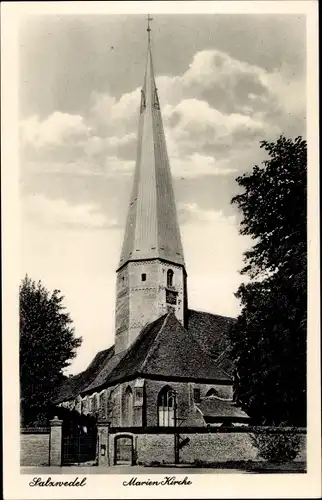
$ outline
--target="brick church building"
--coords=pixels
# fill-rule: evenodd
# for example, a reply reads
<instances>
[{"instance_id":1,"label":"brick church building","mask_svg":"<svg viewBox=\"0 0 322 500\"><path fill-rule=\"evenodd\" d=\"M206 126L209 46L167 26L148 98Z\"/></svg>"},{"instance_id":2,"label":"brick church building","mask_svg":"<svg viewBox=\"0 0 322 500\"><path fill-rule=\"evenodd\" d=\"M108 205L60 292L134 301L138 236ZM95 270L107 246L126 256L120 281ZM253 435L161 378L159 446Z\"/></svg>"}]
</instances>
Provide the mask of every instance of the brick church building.
<instances>
[{"instance_id":1,"label":"brick church building","mask_svg":"<svg viewBox=\"0 0 322 500\"><path fill-rule=\"evenodd\" d=\"M97 354L86 370L66 380L57 392L56 404L87 414L95 414L116 427L126 427L199 426L248 423L248 416L233 403L232 376L232 362L229 358L228 329L235 319L188 309L187 273L186 269L160 107L154 74L150 38L150 30L148 26L148 47L144 82L141 95L136 164L122 250L116 276L115 344Z\"/></svg>"}]
</instances>

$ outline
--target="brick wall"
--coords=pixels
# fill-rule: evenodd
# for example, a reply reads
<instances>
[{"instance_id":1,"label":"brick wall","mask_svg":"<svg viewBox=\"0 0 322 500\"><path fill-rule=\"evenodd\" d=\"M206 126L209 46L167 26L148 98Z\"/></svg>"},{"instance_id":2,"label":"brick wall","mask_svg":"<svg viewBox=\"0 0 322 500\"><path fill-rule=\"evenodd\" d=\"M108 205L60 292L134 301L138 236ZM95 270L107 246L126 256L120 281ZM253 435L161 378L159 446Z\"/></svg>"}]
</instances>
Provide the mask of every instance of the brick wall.
<instances>
[{"instance_id":1,"label":"brick wall","mask_svg":"<svg viewBox=\"0 0 322 500\"><path fill-rule=\"evenodd\" d=\"M238 461L236 460L255 460L257 456L257 449L252 444L249 435L244 433L219 433L217 434L198 434L180 435L184 440L187 436L190 440L189 444L180 451L180 460L185 463L191 463L197 460L205 462Z\"/></svg>"},{"instance_id":2,"label":"brick wall","mask_svg":"<svg viewBox=\"0 0 322 500\"><path fill-rule=\"evenodd\" d=\"M167 271L170 269L174 272L172 289L177 293L177 304L173 305L173 309L178 319L183 323L186 310L186 277L182 266L166 263L156 258L155 260L130 262L119 271L117 276L116 295L116 305L115 326L116 330L115 347L115 353L121 352L133 342L146 324L155 320L167 312L168 308L166 301ZM143 273L146 279L142 281Z\"/></svg>"},{"instance_id":3,"label":"brick wall","mask_svg":"<svg viewBox=\"0 0 322 500\"><path fill-rule=\"evenodd\" d=\"M257 449L253 446L250 437L247 433L237 433L195 434L180 434L181 439L189 438L189 444L183 447L180 451L180 463L192 463L195 461L200 461L205 463L218 462L241 461L264 461L258 455ZM133 437L133 441L137 455L137 460L138 464L150 464L154 462L163 463L174 463L174 438L173 434L140 434ZM306 461L306 436L301 436L301 451L294 461ZM114 436L112 436L110 447L111 464L113 463L114 451Z\"/></svg>"},{"instance_id":4,"label":"brick wall","mask_svg":"<svg viewBox=\"0 0 322 500\"><path fill-rule=\"evenodd\" d=\"M116 286L116 299L115 322L115 353L120 352L127 348L128 344L129 322L129 279L128 266L125 266L122 270L118 272Z\"/></svg>"},{"instance_id":5,"label":"brick wall","mask_svg":"<svg viewBox=\"0 0 322 500\"><path fill-rule=\"evenodd\" d=\"M20 460L21 466L49 466L49 439L50 435L48 431L48 433L36 434L20 434Z\"/></svg>"},{"instance_id":6,"label":"brick wall","mask_svg":"<svg viewBox=\"0 0 322 500\"><path fill-rule=\"evenodd\" d=\"M136 436L136 440L137 462L140 464L148 464L152 462L167 463L174 463L174 436L170 434L168 435L153 435L144 434Z\"/></svg>"},{"instance_id":7,"label":"brick wall","mask_svg":"<svg viewBox=\"0 0 322 500\"><path fill-rule=\"evenodd\" d=\"M180 438L185 439L187 436L190 440L189 444L180 450L180 463L193 463L194 461L211 462L249 460L257 460L257 450L253 447L248 435L243 433L231 433L223 434L190 434L188 435L180 434ZM134 440L138 464L150 464L154 462L163 463L174 463L174 434L140 434L134 436ZM114 435L110 442L110 451L111 463L113 463L114 445Z\"/></svg>"}]
</instances>

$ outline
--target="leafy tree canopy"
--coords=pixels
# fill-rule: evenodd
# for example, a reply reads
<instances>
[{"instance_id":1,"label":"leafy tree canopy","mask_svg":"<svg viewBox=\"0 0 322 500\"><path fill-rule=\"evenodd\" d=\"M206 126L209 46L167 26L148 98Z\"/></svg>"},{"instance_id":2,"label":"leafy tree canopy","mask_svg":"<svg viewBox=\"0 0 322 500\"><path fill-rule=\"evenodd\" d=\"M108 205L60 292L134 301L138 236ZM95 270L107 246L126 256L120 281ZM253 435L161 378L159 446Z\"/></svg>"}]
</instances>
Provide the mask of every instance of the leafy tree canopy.
<instances>
[{"instance_id":1,"label":"leafy tree canopy","mask_svg":"<svg viewBox=\"0 0 322 500\"><path fill-rule=\"evenodd\" d=\"M76 349L81 345L82 339L75 337L71 319L63 304L64 298L59 290L54 290L51 294L39 280L38 284L27 276L21 281L20 290L20 376L21 395L20 393L22 418L25 425L36 424L46 420L46 413L58 384L64 379L63 371L76 355Z\"/></svg>"},{"instance_id":2,"label":"leafy tree canopy","mask_svg":"<svg viewBox=\"0 0 322 500\"><path fill-rule=\"evenodd\" d=\"M260 146L265 149L269 158L260 166L255 166L252 171L236 179L243 192L232 199L242 212L241 234L252 236L255 245L244 255L245 265L241 272L249 277L250 281L241 285L235 295L241 300L242 311L231 331L233 353L236 359L235 398L257 423L278 424L284 422L304 425L306 417L306 311L307 284L306 279L307 250L306 245L306 194L307 152L306 141L299 137L293 140L281 136L276 142L263 141Z\"/></svg>"}]
</instances>

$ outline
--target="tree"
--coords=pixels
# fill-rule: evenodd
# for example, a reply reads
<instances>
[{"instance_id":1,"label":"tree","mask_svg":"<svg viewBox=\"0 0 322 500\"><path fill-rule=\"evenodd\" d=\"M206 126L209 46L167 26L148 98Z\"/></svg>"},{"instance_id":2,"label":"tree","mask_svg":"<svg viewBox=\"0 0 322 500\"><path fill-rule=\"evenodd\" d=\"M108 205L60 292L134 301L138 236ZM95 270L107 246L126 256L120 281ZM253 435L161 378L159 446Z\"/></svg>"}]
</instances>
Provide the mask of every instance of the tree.
<instances>
[{"instance_id":1,"label":"tree","mask_svg":"<svg viewBox=\"0 0 322 500\"><path fill-rule=\"evenodd\" d=\"M37 284L26 275L20 285L20 397L22 418L24 425L28 425L46 421L46 415L56 388L64 380L63 370L69 365L71 360L76 356L76 350L81 344L82 338L75 338L71 320L63 305L64 298L59 290L55 290L51 293L44 287L40 281Z\"/></svg>"},{"instance_id":2,"label":"tree","mask_svg":"<svg viewBox=\"0 0 322 500\"><path fill-rule=\"evenodd\" d=\"M306 424L306 308L307 293L306 200L307 150L306 141L299 137L293 140L281 136L276 142L261 141L261 146L268 154L268 159L248 173L235 179L243 191L232 199L242 212L241 234L253 237L254 245L244 255L244 267L240 272L249 277L249 282L240 286L236 294L241 301L242 311L231 331L232 351L236 361L235 380L235 399L248 413L255 423L278 424L285 423L299 425Z\"/></svg>"}]
</instances>

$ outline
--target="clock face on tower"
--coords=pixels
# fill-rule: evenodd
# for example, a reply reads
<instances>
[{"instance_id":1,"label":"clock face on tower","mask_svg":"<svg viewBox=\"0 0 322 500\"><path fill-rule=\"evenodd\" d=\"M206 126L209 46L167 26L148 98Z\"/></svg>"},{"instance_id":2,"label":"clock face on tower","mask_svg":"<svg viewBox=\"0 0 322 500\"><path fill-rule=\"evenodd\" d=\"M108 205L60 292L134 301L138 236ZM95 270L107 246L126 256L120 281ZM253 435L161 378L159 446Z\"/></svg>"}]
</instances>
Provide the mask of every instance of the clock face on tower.
<instances>
[{"instance_id":1,"label":"clock face on tower","mask_svg":"<svg viewBox=\"0 0 322 500\"><path fill-rule=\"evenodd\" d=\"M166 303L173 305L176 305L177 301L177 292L175 292L171 290L166 290Z\"/></svg>"}]
</instances>

